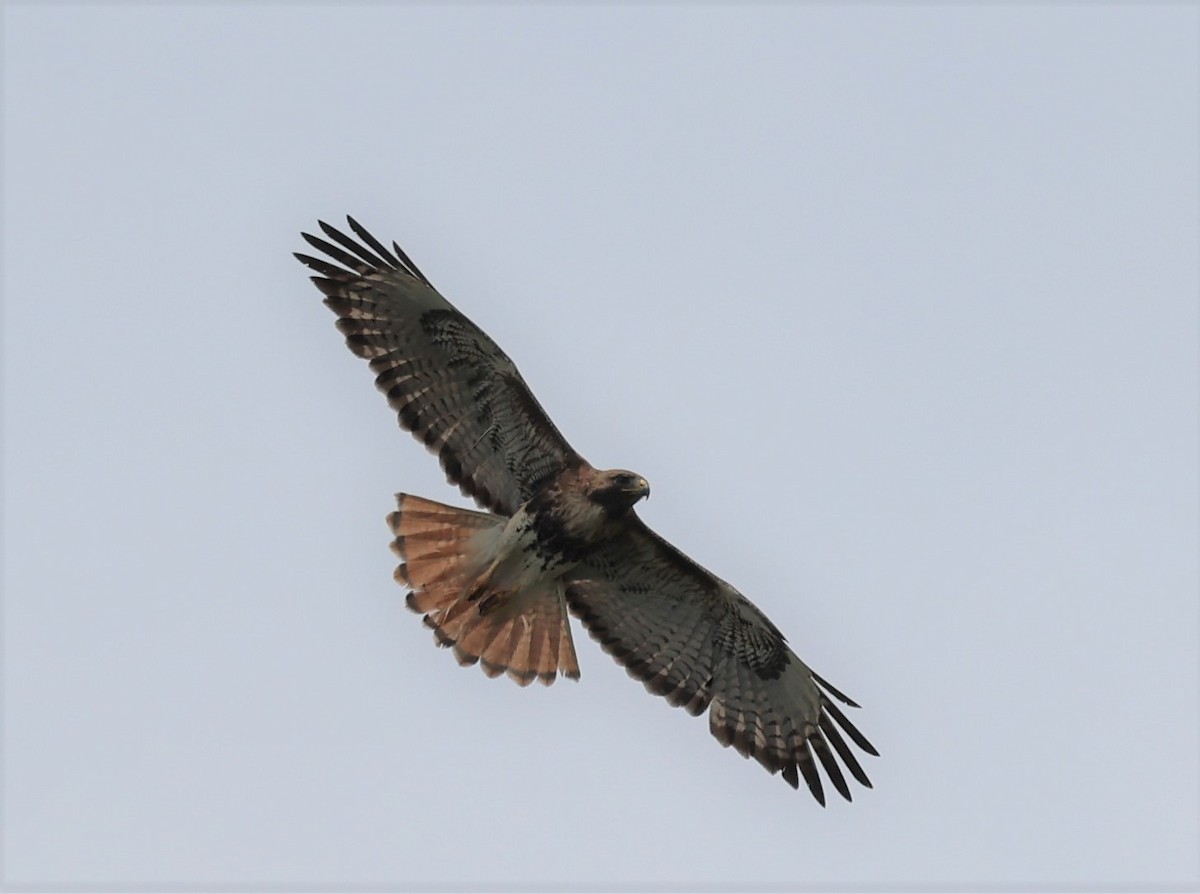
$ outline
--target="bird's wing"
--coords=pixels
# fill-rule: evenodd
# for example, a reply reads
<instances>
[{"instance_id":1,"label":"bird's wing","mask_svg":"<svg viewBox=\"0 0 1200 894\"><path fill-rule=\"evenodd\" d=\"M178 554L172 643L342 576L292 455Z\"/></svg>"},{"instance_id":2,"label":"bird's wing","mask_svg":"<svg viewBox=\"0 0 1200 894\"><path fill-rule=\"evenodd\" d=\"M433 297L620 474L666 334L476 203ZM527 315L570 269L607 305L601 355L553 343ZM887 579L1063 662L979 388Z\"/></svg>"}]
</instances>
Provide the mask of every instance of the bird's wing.
<instances>
[{"instance_id":1,"label":"bird's wing","mask_svg":"<svg viewBox=\"0 0 1200 894\"><path fill-rule=\"evenodd\" d=\"M328 260L297 253L295 257L318 274L311 278L339 318L337 324L352 352L369 361L379 387L399 416L400 424L437 454L449 480L486 509L509 516L546 480L581 460L552 423L523 380L514 364L492 339L442 297L394 242L390 251L350 217L348 223L359 242L322 221L319 226L329 241L306 233L302 237Z\"/></svg>"},{"instance_id":2,"label":"bird's wing","mask_svg":"<svg viewBox=\"0 0 1200 894\"><path fill-rule=\"evenodd\" d=\"M795 788L801 774L814 797L822 804L826 803L816 764L819 760L832 784L848 801L852 797L838 760L865 787L871 784L842 733L869 755L878 753L833 701L859 707L815 674L793 653L775 625L732 586L703 569L632 516L627 530L591 555L567 577L568 604L598 643L650 691L697 715L708 708L711 732L720 742L761 763L771 773L779 772Z\"/></svg>"}]
</instances>

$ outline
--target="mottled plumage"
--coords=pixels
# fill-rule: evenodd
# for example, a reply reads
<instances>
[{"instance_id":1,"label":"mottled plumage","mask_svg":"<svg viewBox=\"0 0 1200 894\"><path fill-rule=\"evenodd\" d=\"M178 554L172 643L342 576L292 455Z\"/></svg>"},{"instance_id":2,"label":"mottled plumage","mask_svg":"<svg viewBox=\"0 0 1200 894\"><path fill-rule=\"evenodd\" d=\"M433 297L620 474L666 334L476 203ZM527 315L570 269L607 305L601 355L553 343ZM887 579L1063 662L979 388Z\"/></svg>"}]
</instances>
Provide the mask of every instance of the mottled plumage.
<instances>
[{"instance_id":1,"label":"mottled plumage","mask_svg":"<svg viewBox=\"0 0 1200 894\"><path fill-rule=\"evenodd\" d=\"M352 352L367 360L401 425L437 454L448 479L488 512L461 509L401 493L388 522L395 536L392 547L402 561L395 578L411 590L406 601L464 665L478 663L490 677L505 673L522 685L579 675L567 612L575 614L601 646L652 692L697 715L707 709L713 736L798 787L800 776L819 803L826 803L818 763L840 795L852 798L842 767L865 787L871 784L843 735L868 754L878 754L835 704L856 705L810 670L790 649L780 631L745 597L652 532L632 508L650 490L644 478L624 470L597 471L570 447L533 396L510 359L490 338L442 297L396 244L389 250L352 219L347 220L358 241L321 222L325 239L303 234L307 242L330 260L296 254L309 268Z\"/></svg>"}]
</instances>

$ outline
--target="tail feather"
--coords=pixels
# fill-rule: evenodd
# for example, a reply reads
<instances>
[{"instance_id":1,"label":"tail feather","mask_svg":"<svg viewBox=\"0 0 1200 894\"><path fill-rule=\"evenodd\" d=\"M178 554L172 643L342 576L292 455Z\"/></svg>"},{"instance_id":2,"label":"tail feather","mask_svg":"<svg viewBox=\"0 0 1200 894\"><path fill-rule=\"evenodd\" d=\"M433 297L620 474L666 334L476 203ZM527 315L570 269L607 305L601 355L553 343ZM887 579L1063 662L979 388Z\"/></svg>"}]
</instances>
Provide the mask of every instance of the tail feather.
<instances>
[{"instance_id":1,"label":"tail feather","mask_svg":"<svg viewBox=\"0 0 1200 894\"><path fill-rule=\"evenodd\" d=\"M532 624L525 621L524 617L518 617L511 626L508 646L510 650L509 666L516 668L531 668L537 666L533 658L534 628ZM529 683L537 675L533 672L529 671Z\"/></svg>"},{"instance_id":2,"label":"tail feather","mask_svg":"<svg viewBox=\"0 0 1200 894\"><path fill-rule=\"evenodd\" d=\"M452 507L409 495L398 494L398 509L387 518L395 536L391 549L402 560L393 577L411 590L405 601L411 610L424 614L424 623L433 629L438 645L452 647L460 665L478 664L491 677L506 673L523 687L536 679L548 686L559 674L578 679L579 671L561 586L549 583L510 594L495 609L484 610L477 586L498 547L506 517Z\"/></svg>"}]
</instances>

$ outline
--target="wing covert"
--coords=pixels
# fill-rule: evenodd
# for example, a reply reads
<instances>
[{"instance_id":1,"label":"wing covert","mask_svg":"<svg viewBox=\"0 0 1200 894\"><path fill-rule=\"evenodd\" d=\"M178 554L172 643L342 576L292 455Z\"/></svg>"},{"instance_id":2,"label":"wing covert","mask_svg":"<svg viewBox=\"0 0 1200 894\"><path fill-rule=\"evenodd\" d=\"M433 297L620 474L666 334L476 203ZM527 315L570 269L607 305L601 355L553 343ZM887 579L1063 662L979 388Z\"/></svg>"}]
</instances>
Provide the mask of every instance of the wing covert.
<instances>
[{"instance_id":1,"label":"wing covert","mask_svg":"<svg viewBox=\"0 0 1200 894\"><path fill-rule=\"evenodd\" d=\"M317 273L311 278L325 296L325 304L339 317L337 325L352 352L369 361L378 385L399 417L400 424L437 454L448 479L484 508L509 516L544 482L568 466L582 462L539 405L513 363L497 344L441 295L394 242L391 251L350 217L346 220L359 242L322 221L319 225L329 241L306 233L302 237L329 260L296 253L297 259Z\"/></svg>"},{"instance_id":2,"label":"wing covert","mask_svg":"<svg viewBox=\"0 0 1200 894\"><path fill-rule=\"evenodd\" d=\"M801 775L815 798L824 806L825 798L817 762L838 792L848 800L852 799L842 768L867 788L872 786L843 734L869 755L878 753L835 704L834 699L858 707L814 673L790 650L783 635L762 612L730 585L705 570L632 516L629 530L599 550L567 577L568 605L603 648L652 692L696 715L709 708L710 730L718 741L759 762L772 774L779 772L795 788Z\"/></svg>"}]
</instances>

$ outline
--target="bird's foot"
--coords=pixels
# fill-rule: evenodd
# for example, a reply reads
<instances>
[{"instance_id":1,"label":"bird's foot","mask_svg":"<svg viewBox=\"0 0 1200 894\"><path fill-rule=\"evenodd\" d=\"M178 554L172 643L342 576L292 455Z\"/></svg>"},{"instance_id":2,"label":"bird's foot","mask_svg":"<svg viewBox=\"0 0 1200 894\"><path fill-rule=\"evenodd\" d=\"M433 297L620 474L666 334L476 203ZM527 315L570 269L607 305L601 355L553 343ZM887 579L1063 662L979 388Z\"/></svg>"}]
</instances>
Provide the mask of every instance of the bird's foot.
<instances>
[{"instance_id":1,"label":"bird's foot","mask_svg":"<svg viewBox=\"0 0 1200 894\"><path fill-rule=\"evenodd\" d=\"M507 592L502 591L498 592L491 592L478 601L478 610L480 615L484 616L505 605L509 601L511 594ZM473 599L479 599L479 595L474 595Z\"/></svg>"}]
</instances>

